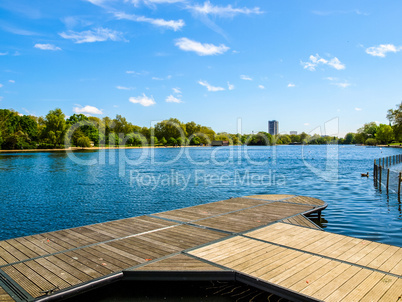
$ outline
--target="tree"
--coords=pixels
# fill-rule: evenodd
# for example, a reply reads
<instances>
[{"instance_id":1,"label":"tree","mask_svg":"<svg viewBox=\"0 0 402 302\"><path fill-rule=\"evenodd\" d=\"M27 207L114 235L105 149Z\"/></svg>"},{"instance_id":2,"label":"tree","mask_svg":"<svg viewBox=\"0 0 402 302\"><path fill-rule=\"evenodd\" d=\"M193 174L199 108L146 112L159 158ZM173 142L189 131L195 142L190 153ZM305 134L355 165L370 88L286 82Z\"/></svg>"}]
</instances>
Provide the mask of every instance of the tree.
<instances>
[{"instance_id":1,"label":"tree","mask_svg":"<svg viewBox=\"0 0 402 302\"><path fill-rule=\"evenodd\" d=\"M77 142L77 146L84 148L87 147L91 147L91 143L90 139L86 136L80 136L82 137L78 138Z\"/></svg>"},{"instance_id":2,"label":"tree","mask_svg":"<svg viewBox=\"0 0 402 302\"><path fill-rule=\"evenodd\" d=\"M200 131L201 127L200 125L195 123L195 122L191 121L193 122L189 122L185 124L186 131L188 136L190 136Z\"/></svg>"},{"instance_id":3,"label":"tree","mask_svg":"<svg viewBox=\"0 0 402 302\"><path fill-rule=\"evenodd\" d=\"M282 144L287 144L291 143L291 139L289 135L281 135L280 138L282 142Z\"/></svg>"},{"instance_id":4,"label":"tree","mask_svg":"<svg viewBox=\"0 0 402 302\"><path fill-rule=\"evenodd\" d=\"M166 145L167 143L167 141L164 136L163 138L162 136L162 140L161 138L160 142L162 145Z\"/></svg>"},{"instance_id":5,"label":"tree","mask_svg":"<svg viewBox=\"0 0 402 302\"><path fill-rule=\"evenodd\" d=\"M394 139L394 133L392 127L388 125L384 124L380 124L377 129L376 135L375 136L376 140L382 143L388 144L390 142Z\"/></svg>"},{"instance_id":6,"label":"tree","mask_svg":"<svg viewBox=\"0 0 402 302\"><path fill-rule=\"evenodd\" d=\"M168 141L168 144L172 146L176 145L177 144L177 140L175 138L171 137L170 137Z\"/></svg>"},{"instance_id":7,"label":"tree","mask_svg":"<svg viewBox=\"0 0 402 302\"><path fill-rule=\"evenodd\" d=\"M377 125L375 122L371 122L363 125L363 127L362 127L357 130L358 134L362 134L361 135L363 142L361 143L364 143L367 139L368 138L374 138L377 131L378 126Z\"/></svg>"},{"instance_id":8,"label":"tree","mask_svg":"<svg viewBox=\"0 0 402 302\"><path fill-rule=\"evenodd\" d=\"M368 138L365 142L366 145L370 145L372 146L377 145L377 140L374 138Z\"/></svg>"},{"instance_id":9,"label":"tree","mask_svg":"<svg viewBox=\"0 0 402 302\"><path fill-rule=\"evenodd\" d=\"M46 116L45 121L46 126L44 132L45 138L47 138L54 146L59 145L59 146L63 143L65 135L68 129L64 114L60 108L56 108L55 110L51 110Z\"/></svg>"},{"instance_id":10,"label":"tree","mask_svg":"<svg viewBox=\"0 0 402 302\"><path fill-rule=\"evenodd\" d=\"M343 142L345 144L351 144L355 143L355 134L353 133L347 133Z\"/></svg>"},{"instance_id":11,"label":"tree","mask_svg":"<svg viewBox=\"0 0 402 302\"><path fill-rule=\"evenodd\" d=\"M165 120L156 124L155 127L155 136L160 140L163 136L164 137L169 141L170 137L176 139L180 137L184 137L186 136L186 132L185 125L181 123L178 119L172 118L168 119L170 120Z\"/></svg>"}]
</instances>

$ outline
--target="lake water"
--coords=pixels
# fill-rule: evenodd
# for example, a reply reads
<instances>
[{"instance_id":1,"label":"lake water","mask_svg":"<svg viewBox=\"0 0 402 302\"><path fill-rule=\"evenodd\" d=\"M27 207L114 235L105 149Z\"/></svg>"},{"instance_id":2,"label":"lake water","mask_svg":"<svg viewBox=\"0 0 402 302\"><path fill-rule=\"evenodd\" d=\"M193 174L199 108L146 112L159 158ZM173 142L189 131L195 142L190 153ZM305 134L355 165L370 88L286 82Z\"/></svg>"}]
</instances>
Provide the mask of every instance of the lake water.
<instances>
[{"instance_id":1,"label":"lake water","mask_svg":"<svg viewBox=\"0 0 402 302\"><path fill-rule=\"evenodd\" d=\"M0 240L22 236L163 211L252 194L294 194L316 197L328 203L328 208L324 210L322 226L328 231L395 245L402 247L402 210L396 194L379 193L372 183L373 159L402 153L402 149L328 145L319 146L219 147L139 149L75 152L69 155L63 152L49 153L0 154L0 222ZM370 172L370 178L362 178L360 174Z\"/></svg>"}]
</instances>

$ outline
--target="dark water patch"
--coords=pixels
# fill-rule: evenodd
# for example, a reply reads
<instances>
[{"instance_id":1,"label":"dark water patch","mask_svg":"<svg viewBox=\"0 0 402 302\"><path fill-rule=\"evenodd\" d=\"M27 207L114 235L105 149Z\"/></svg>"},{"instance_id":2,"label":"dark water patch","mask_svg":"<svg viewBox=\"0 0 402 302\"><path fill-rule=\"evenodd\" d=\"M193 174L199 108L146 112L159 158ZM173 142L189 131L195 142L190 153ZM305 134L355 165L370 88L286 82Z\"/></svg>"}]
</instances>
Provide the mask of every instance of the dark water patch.
<instances>
[{"instance_id":1,"label":"dark water patch","mask_svg":"<svg viewBox=\"0 0 402 302\"><path fill-rule=\"evenodd\" d=\"M243 302L260 302L264 301L279 302L287 302L288 300L279 297L272 294L241 283L235 282L216 281L194 282L187 281L179 282L171 282L167 281L161 282L141 281L137 282L131 281L121 281L67 300L65 302L82 302L86 301L101 302L111 302L115 301L124 302L161 301L187 301L230 302L234 301Z\"/></svg>"}]
</instances>

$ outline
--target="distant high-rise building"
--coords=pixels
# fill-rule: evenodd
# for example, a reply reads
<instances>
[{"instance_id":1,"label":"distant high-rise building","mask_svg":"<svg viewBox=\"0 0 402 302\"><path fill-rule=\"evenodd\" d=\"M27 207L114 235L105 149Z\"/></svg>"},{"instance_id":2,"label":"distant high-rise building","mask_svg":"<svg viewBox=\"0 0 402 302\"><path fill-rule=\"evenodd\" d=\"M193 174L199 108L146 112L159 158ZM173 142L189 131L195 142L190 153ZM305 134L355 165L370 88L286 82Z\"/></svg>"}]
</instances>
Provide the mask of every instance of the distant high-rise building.
<instances>
[{"instance_id":1,"label":"distant high-rise building","mask_svg":"<svg viewBox=\"0 0 402 302\"><path fill-rule=\"evenodd\" d=\"M297 131L290 131L290 135L297 135Z\"/></svg>"},{"instance_id":2,"label":"distant high-rise building","mask_svg":"<svg viewBox=\"0 0 402 302\"><path fill-rule=\"evenodd\" d=\"M278 135L279 129L279 122L275 120L273 120L268 122L268 132L272 135Z\"/></svg>"}]
</instances>

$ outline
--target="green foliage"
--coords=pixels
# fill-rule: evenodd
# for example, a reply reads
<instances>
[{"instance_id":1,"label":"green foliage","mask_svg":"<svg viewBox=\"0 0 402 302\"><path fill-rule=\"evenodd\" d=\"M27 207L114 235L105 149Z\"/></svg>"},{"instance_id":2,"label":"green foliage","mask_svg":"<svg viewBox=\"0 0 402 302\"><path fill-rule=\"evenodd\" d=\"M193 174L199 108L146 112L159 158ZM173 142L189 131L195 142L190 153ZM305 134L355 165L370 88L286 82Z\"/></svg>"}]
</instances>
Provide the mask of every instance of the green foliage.
<instances>
[{"instance_id":1,"label":"green foliage","mask_svg":"<svg viewBox=\"0 0 402 302\"><path fill-rule=\"evenodd\" d=\"M84 148L87 147L91 147L91 143L90 139L86 136L82 136L78 138L77 142L77 146Z\"/></svg>"},{"instance_id":2,"label":"green foliage","mask_svg":"<svg viewBox=\"0 0 402 302\"><path fill-rule=\"evenodd\" d=\"M387 144L393 140L394 138L394 132L391 126L384 124L380 124L377 129L377 131L375 137L376 138L378 142Z\"/></svg>"},{"instance_id":3,"label":"green foliage","mask_svg":"<svg viewBox=\"0 0 402 302\"><path fill-rule=\"evenodd\" d=\"M57 108L54 110L52 110L46 115L45 120L44 138L46 139L55 146L57 145L60 146L63 142L68 129L67 123L65 119L65 116L61 109Z\"/></svg>"},{"instance_id":4,"label":"green foliage","mask_svg":"<svg viewBox=\"0 0 402 302\"><path fill-rule=\"evenodd\" d=\"M161 141L160 139L160 144L162 145L166 145L167 143L167 139L166 141L165 137L162 137Z\"/></svg>"},{"instance_id":5,"label":"green foliage","mask_svg":"<svg viewBox=\"0 0 402 302\"><path fill-rule=\"evenodd\" d=\"M355 142L355 134L353 133L347 133L345 136L343 143L346 144L354 144Z\"/></svg>"},{"instance_id":6,"label":"green foliage","mask_svg":"<svg viewBox=\"0 0 402 302\"><path fill-rule=\"evenodd\" d=\"M186 132L185 125L181 123L178 119L172 118L168 119L170 120L165 120L156 124L155 127L155 135L159 140L163 137L167 138L169 142L170 137L171 138L177 139L177 138L186 136Z\"/></svg>"},{"instance_id":7,"label":"green foliage","mask_svg":"<svg viewBox=\"0 0 402 302\"><path fill-rule=\"evenodd\" d=\"M170 137L168 141L168 144L171 146L175 146L177 144L177 140L175 138L171 137Z\"/></svg>"},{"instance_id":8,"label":"green foliage","mask_svg":"<svg viewBox=\"0 0 402 302\"><path fill-rule=\"evenodd\" d=\"M372 146L377 145L377 140L374 138L368 138L365 142L366 145L370 145Z\"/></svg>"}]
</instances>

